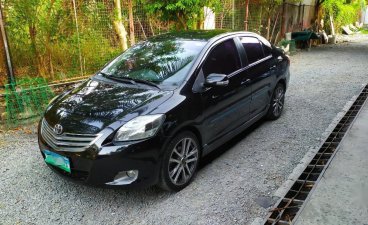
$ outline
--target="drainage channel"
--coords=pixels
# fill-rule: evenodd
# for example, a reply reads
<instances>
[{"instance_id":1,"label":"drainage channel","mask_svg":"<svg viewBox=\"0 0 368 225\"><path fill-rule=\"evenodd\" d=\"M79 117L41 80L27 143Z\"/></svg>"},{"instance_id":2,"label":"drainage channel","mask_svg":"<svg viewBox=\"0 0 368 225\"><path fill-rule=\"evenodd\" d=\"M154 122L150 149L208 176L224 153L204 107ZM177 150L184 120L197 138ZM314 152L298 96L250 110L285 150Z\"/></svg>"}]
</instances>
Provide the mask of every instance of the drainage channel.
<instances>
[{"instance_id":1,"label":"drainage channel","mask_svg":"<svg viewBox=\"0 0 368 225\"><path fill-rule=\"evenodd\" d=\"M288 191L285 195L275 206L270 212L264 224L267 225L287 225L295 222L295 218L299 215L300 211L308 196L319 181L322 176L321 176L327 168L336 152L338 146L358 114L368 96L368 84L367 84L349 109L341 119L322 145L314 157Z\"/></svg>"}]
</instances>

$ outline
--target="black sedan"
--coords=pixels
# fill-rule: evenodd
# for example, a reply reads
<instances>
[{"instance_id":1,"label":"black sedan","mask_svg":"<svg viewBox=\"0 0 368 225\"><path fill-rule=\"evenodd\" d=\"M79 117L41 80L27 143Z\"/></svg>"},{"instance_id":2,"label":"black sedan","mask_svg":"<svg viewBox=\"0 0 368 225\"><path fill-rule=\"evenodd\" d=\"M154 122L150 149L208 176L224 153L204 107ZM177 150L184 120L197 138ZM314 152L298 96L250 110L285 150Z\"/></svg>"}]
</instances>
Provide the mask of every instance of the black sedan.
<instances>
[{"instance_id":1,"label":"black sedan","mask_svg":"<svg viewBox=\"0 0 368 225\"><path fill-rule=\"evenodd\" d=\"M73 89L65 92L51 101L40 122L38 139L41 153L48 166L64 177L94 185L139 187L157 184L166 190L179 191L188 185L195 175L200 159L263 117L273 120L279 118L284 106L284 98L289 79L289 59L284 53L257 34L246 32L229 32L215 30L211 31L192 31L167 34L156 36L133 46L109 63L92 77Z\"/></svg>"}]
</instances>

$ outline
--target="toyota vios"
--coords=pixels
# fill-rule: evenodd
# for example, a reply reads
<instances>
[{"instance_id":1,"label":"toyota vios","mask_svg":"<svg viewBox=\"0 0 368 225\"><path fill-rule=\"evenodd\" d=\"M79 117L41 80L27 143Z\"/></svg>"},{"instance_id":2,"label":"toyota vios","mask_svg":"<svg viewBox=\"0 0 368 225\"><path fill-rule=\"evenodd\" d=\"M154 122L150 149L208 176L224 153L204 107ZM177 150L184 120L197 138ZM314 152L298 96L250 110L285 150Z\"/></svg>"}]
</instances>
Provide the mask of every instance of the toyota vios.
<instances>
[{"instance_id":1,"label":"toyota vios","mask_svg":"<svg viewBox=\"0 0 368 225\"><path fill-rule=\"evenodd\" d=\"M133 46L109 63L92 77L73 89L65 92L51 101L39 125L39 142L40 150L47 165L59 174L86 183L95 185L139 187L157 184L166 190L179 191L190 183L194 176L201 158L248 127L261 118L266 117L273 120L279 118L284 106L284 98L289 79L289 58L281 51L257 34L246 32L227 32L215 30L213 31L195 31L163 34L149 39Z\"/></svg>"}]
</instances>

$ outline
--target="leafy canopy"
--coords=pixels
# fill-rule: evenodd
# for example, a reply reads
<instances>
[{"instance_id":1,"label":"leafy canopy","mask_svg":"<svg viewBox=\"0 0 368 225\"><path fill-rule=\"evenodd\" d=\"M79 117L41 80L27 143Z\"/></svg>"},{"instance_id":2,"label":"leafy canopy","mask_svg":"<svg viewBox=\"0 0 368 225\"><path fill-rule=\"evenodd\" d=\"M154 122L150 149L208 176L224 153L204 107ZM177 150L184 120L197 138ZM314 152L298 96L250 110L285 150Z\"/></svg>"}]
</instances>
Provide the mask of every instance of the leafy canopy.
<instances>
[{"instance_id":1,"label":"leafy canopy","mask_svg":"<svg viewBox=\"0 0 368 225\"><path fill-rule=\"evenodd\" d=\"M345 25L352 24L353 24L358 20L361 9L364 8L365 4L364 0L358 0L352 1L348 3L347 2L346 0L324 0L322 4L324 11L325 9L327 20L329 20L329 16L332 16L334 20L336 27L338 28Z\"/></svg>"},{"instance_id":2,"label":"leafy canopy","mask_svg":"<svg viewBox=\"0 0 368 225\"><path fill-rule=\"evenodd\" d=\"M146 10L151 14L158 15L162 20L171 21L180 25L176 28L182 29L193 28L193 21L201 15L202 15L203 7L207 6L216 10L219 6L221 4L221 0L143 0L146 6Z\"/></svg>"}]
</instances>

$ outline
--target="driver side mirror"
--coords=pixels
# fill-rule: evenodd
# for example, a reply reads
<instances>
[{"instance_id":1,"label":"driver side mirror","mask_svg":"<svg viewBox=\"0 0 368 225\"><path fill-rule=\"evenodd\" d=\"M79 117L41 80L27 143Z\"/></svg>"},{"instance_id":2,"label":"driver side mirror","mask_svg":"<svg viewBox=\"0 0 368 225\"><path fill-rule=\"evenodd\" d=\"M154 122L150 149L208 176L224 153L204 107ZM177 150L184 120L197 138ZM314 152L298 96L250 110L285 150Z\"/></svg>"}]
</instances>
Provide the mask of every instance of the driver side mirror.
<instances>
[{"instance_id":1,"label":"driver side mirror","mask_svg":"<svg viewBox=\"0 0 368 225\"><path fill-rule=\"evenodd\" d=\"M205 80L204 85L206 87L223 87L228 85L229 84L229 80L227 76L228 75L222 74L213 73L209 74Z\"/></svg>"}]
</instances>

